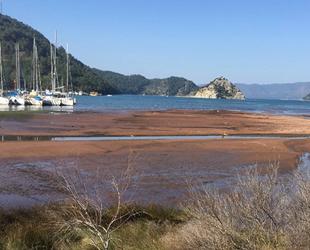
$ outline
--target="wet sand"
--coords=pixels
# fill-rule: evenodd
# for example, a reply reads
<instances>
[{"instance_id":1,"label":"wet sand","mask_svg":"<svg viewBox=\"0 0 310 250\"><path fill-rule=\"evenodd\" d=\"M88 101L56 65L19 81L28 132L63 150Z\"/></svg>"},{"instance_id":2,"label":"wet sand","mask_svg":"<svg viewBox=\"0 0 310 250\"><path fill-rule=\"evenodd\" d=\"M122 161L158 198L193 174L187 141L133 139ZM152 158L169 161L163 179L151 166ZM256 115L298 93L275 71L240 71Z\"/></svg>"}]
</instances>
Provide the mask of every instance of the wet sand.
<instances>
[{"instance_id":1,"label":"wet sand","mask_svg":"<svg viewBox=\"0 0 310 250\"><path fill-rule=\"evenodd\" d=\"M0 142L0 155L2 171L0 175L3 203L8 202L21 196L29 196L41 199L54 198L62 194L55 178L55 170L68 170L71 174L75 168L81 169L85 178L92 179L99 175L101 180L109 180L114 176L120 176L130 165L132 181L135 186L134 199L140 202L156 202L174 204L186 199L187 189L187 183L201 183L213 185L221 188L230 188L226 183L233 182L236 173L251 165L266 166L270 163L280 162L280 172L284 173L293 170L297 165L299 156L305 152L310 152L310 139L231 139L227 137L222 139L184 140L137 140L115 141L32 141ZM305 117L290 117L217 110L212 111L171 110L173 111L144 111L122 114L94 112L65 114L61 113L38 113L30 115L0 115L0 135L47 136L143 136L218 135L224 134L233 135L245 135L306 136L310 134L310 120Z\"/></svg>"}]
</instances>

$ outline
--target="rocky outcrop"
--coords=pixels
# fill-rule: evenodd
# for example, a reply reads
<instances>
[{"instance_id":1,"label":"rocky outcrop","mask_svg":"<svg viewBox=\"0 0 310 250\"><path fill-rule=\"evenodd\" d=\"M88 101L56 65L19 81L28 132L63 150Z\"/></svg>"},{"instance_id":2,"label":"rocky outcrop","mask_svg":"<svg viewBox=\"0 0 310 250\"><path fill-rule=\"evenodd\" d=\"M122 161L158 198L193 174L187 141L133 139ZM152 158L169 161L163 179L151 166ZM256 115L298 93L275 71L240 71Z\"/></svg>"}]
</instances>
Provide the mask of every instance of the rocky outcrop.
<instances>
[{"instance_id":1,"label":"rocky outcrop","mask_svg":"<svg viewBox=\"0 0 310 250\"><path fill-rule=\"evenodd\" d=\"M310 101L310 92L308 95L302 98L302 100L309 101Z\"/></svg>"},{"instance_id":2,"label":"rocky outcrop","mask_svg":"<svg viewBox=\"0 0 310 250\"><path fill-rule=\"evenodd\" d=\"M218 78L217 78L211 82L206 86L201 88L195 93L194 97L204 98L221 99L245 99L245 97L241 91L234 85L226 79L224 77L220 77Z\"/></svg>"}]
</instances>

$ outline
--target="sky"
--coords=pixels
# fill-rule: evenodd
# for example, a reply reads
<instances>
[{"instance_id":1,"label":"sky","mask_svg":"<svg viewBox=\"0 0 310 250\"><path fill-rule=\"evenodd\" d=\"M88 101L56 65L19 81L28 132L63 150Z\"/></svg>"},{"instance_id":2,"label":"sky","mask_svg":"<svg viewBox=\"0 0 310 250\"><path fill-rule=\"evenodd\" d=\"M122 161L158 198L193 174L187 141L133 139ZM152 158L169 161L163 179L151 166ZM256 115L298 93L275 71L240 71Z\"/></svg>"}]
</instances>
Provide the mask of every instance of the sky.
<instances>
[{"instance_id":1,"label":"sky","mask_svg":"<svg viewBox=\"0 0 310 250\"><path fill-rule=\"evenodd\" d=\"M206 84L218 77L223 76L233 83L256 83L260 84L306 82L310 80L310 0L147 0L43 0L0 0L2 4L2 13L18 20L40 32L53 43L57 28L57 45L65 47L69 43L69 51L76 59L93 68L112 71L126 75L139 74L151 79L156 78L164 78L172 76L184 77L198 85Z\"/></svg>"}]
</instances>

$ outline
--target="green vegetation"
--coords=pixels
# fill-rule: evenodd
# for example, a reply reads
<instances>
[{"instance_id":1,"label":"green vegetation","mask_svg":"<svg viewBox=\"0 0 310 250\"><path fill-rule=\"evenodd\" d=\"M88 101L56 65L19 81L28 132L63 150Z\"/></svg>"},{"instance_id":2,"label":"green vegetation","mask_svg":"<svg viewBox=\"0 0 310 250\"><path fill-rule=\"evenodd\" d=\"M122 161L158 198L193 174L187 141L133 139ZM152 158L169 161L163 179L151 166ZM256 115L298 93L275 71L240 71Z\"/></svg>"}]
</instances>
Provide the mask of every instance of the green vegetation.
<instances>
[{"instance_id":1,"label":"green vegetation","mask_svg":"<svg viewBox=\"0 0 310 250\"><path fill-rule=\"evenodd\" d=\"M310 205L309 201L310 193L309 175L298 171L290 175L278 175L278 165L269 165L262 172L256 169L247 170L240 174L234 186L229 192L219 192L213 189L191 189L191 201L180 208L151 205L146 206L125 204L98 208L95 200L87 198L87 202L74 196L66 201L28 208L4 209L0 210L0 250L48 249L52 250L101 249L115 250L120 249L155 249L159 250L224 249L232 250L236 249L293 250L309 249L310 243ZM104 236L109 225L113 225L109 230L109 244L105 247L101 245L98 236ZM82 210L76 206L77 202L83 203ZM70 189L76 194L77 190L70 185ZM91 234L94 229L96 234Z\"/></svg>"},{"instance_id":2,"label":"green vegetation","mask_svg":"<svg viewBox=\"0 0 310 250\"><path fill-rule=\"evenodd\" d=\"M171 77L163 79L153 79L151 83L151 85L147 86L146 90L143 92L146 94L157 95L155 94L174 96L182 96L189 95L190 93L198 91L199 88L191 81L188 80L184 78L171 76L173 77Z\"/></svg>"},{"instance_id":3,"label":"green vegetation","mask_svg":"<svg viewBox=\"0 0 310 250\"><path fill-rule=\"evenodd\" d=\"M158 95L184 96L196 91L199 89L193 82L181 77L171 77L163 79L148 79L143 76L139 75L133 75L127 76L109 71L103 71L95 69L94 68L94 72L100 76L108 80L114 84L123 94L135 94Z\"/></svg>"}]
</instances>

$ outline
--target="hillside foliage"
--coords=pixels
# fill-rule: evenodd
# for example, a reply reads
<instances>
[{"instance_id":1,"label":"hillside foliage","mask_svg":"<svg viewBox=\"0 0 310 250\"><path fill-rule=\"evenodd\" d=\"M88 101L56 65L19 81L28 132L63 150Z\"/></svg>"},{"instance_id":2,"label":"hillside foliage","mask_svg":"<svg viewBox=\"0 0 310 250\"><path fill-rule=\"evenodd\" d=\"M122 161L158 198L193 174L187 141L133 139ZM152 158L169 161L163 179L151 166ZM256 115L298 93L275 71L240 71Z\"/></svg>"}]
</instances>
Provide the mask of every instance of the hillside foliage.
<instances>
[{"instance_id":1,"label":"hillside foliage","mask_svg":"<svg viewBox=\"0 0 310 250\"><path fill-rule=\"evenodd\" d=\"M193 82L181 77L176 77L172 76L168 78L160 79L148 79L141 75L133 75L127 76L117 73L109 71L105 71L94 69L97 74L102 77L113 83L122 93L127 94L132 94L159 95L184 96L196 91L199 89Z\"/></svg>"}]
</instances>

